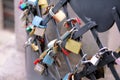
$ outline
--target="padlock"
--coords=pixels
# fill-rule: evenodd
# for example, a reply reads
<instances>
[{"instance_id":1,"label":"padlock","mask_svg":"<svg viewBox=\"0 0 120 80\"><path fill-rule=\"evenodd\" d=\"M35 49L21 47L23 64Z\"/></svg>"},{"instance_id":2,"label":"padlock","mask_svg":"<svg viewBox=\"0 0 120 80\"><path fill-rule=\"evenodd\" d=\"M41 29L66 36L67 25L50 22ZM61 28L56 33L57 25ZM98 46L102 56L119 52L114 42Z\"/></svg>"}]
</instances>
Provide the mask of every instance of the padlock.
<instances>
[{"instance_id":1,"label":"padlock","mask_svg":"<svg viewBox=\"0 0 120 80\"><path fill-rule=\"evenodd\" d=\"M99 64L100 56L94 55L90 60L91 63L95 66L97 66L98 62Z\"/></svg>"},{"instance_id":2,"label":"padlock","mask_svg":"<svg viewBox=\"0 0 120 80\"><path fill-rule=\"evenodd\" d=\"M38 5L42 7L40 8L45 8L49 5L48 4L47 0L38 0Z\"/></svg>"},{"instance_id":3,"label":"padlock","mask_svg":"<svg viewBox=\"0 0 120 80\"><path fill-rule=\"evenodd\" d=\"M51 52L50 50L45 57L44 56L43 63L44 63L50 66L53 64L54 60L52 56L51 55L50 56Z\"/></svg>"},{"instance_id":4,"label":"padlock","mask_svg":"<svg viewBox=\"0 0 120 80\"><path fill-rule=\"evenodd\" d=\"M34 33L35 35L43 37L45 32L45 29L40 28L36 27Z\"/></svg>"},{"instance_id":5,"label":"padlock","mask_svg":"<svg viewBox=\"0 0 120 80\"><path fill-rule=\"evenodd\" d=\"M48 48L52 48L57 40L58 39L53 39L55 40L50 41L47 46Z\"/></svg>"},{"instance_id":6,"label":"padlock","mask_svg":"<svg viewBox=\"0 0 120 80\"><path fill-rule=\"evenodd\" d=\"M45 50L39 57L40 60L44 58L47 54L48 50Z\"/></svg>"},{"instance_id":7,"label":"padlock","mask_svg":"<svg viewBox=\"0 0 120 80\"><path fill-rule=\"evenodd\" d=\"M32 22L33 25L40 28L46 28L47 26L40 25L42 24L40 23L44 20L40 17L38 16L35 16Z\"/></svg>"},{"instance_id":8,"label":"padlock","mask_svg":"<svg viewBox=\"0 0 120 80\"><path fill-rule=\"evenodd\" d=\"M26 10L24 10L22 14L20 16L21 21L25 21L28 15L29 11L27 8Z\"/></svg>"},{"instance_id":9,"label":"padlock","mask_svg":"<svg viewBox=\"0 0 120 80\"><path fill-rule=\"evenodd\" d=\"M72 75L74 74L70 73L67 73L63 79L61 80L71 80L72 79Z\"/></svg>"},{"instance_id":10,"label":"padlock","mask_svg":"<svg viewBox=\"0 0 120 80\"><path fill-rule=\"evenodd\" d=\"M34 70L40 74L41 76L43 74L45 70L45 66L39 63L37 63L34 68Z\"/></svg>"},{"instance_id":11,"label":"padlock","mask_svg":"<svg viewBox=\"0 0 120 80\"><path fill-rule=\"evenodd\" d=\"M36 6L38 2L38 0L29 0L26 2L30 5Z\"/></svg>"},{"instance_id":12,"label":"padlock","mask_svg":"<svg viewBox=\"0 0 120 80\"><path fill-rule=\"evenodd\" d=\"M65 45L65 48L71 52L76 53L74 54L79 54L82 44L81 42L78 42L70 38L71 39L68 39Z\"/></svg>"},{"instance_id":13,"label":"padlock","mask_svg":"<svg viewBox=\"0 0 120 80\"><path fill-rule=\"evenodd\" d=\"M113 52L111 53L114 59L115 59L115 63L117 63L120 67L120 57L116 58L118 57L115 57L113 53L115 52Z\"/></svg>"},{"instance_id":14,"label":"padlock","mask_svg":"<svg viewBox=\"0 0 120 80\"><path fill-rule=\"evenodd\" d=\"M34 27L32 24L31 24L27 26L26 30L27 32L31 32Z\"/></svg>"},{"instance_id":15,"label":"padlock","mask_svg":"<svg viewBox=\"0 0 120 80\"><path fill-rule=\"evenodd\" d=\"M53 13L52 9L53 9L52 7L49 11L49 13L53 18L54 19L58 22L59 22L63 21L66 17L65 13L61 10L60 9L57 13Z\"/></svg>"},{"instance_id":16,"label":"padlock","mask_svg":"<svg viewBox=\"0 0 120 80\"><path fill-rule=\"evenodd\" d=\"M39 50L38 46L33 43L32 42L31 47L34 51L38 51Z\"/></svg>"},{"instance_id":17,"label":"padlock","mask_svg":"<svg viewBox=\"0 0 120 80\"><path fill-rule=\"evenodd\" d=\"M30 36L34 35L35 29L34 27L31 32L29 34Z\"/></svg>"},{"instance_id":18,"label":"padlock","mask_svg":"<svg viewBox=\"0 0 120 80\"><path fill-rule=\"evenodd\" d=\"M69 28L70 27L69 23L71 23L73 25L77 24L75 23L81 24L81 22L79 18L71 18L67 20L64 22L64 27Z\"/></svg>"},{"instance_id":19,"label":"padlock","mask_svg":"<svg viewBox=\"0 0 120 80\"><path fill-rule=\"evenodd\" d=\"M28 5L25 3L23 3L19 5L19 9L23 11L28 8Z\"/></svg>"}]
</instances>

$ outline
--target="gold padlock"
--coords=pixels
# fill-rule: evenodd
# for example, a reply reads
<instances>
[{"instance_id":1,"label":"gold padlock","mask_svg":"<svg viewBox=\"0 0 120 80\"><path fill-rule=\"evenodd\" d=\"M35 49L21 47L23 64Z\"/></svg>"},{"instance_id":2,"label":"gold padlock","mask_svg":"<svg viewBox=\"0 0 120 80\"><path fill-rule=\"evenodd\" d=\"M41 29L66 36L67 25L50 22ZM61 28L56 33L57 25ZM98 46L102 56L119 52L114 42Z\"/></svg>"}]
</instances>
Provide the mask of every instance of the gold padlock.
<instances>
[{"instance_id":1,"label":"gold padlock","mask_svg":"<svg viewBox=\"0 0 120 80\"><path fill-rule=\"evenodd\" d=\"M35 30L35 28L33 28L31 32L28 34L31 36L34 34Z\"/></svg>"},{"instance_id":2,"label":"gold padlock","mask_svg":"<svg viewBox=\"0 0 120 80\"><path fill-rule=\"evenodd\" d=\"M53 13L52 9L54 8L51 8L49 12L52 17L58 22L60 22L66 18L66 17L65 13L61 10L60 9L57 13Z\"/></svg>"},{"instance_id":3,"label":"gold padlock","mask_svg":"<svg viewBox=\"0 0 120 80\"><path fill-rule=\"evenodd\" d=\"M45 29L39 28L36 27L34 33L36 35L43 37L45 32Z\"/></svg>"},{"instance_id":4,"label":"gold padlock","mask_svg":"<svg viewBox=\"0 0 120 80\"><path fill-rule=\"evenodd\" d=\"M67 40L65 47L66 49L76 54L79 54L82 44L82 43L76 41L70 38L70 39Z\"/></svg>"},{"instance_id":5,"label":"gold padlock","mask_svg":"<svg viewBox=\"0 0 120 80\"><path fill-rule=\"evenodd\" d=\"M39 0L38 3L38 5L42 7L42 8L46 8L48 5L48 4L47 0Z\"/></svg>"},{"instance_id":6,"label":"gold padlock","mask_svg":"<svg viewBox=\"0 0 120 80\"><path fill-rule=\"evenodd\" d=\"M33 43L32 42L31 47L34 51L38 51L39 50L38 46Z\"/></svg>"}]
</instances>

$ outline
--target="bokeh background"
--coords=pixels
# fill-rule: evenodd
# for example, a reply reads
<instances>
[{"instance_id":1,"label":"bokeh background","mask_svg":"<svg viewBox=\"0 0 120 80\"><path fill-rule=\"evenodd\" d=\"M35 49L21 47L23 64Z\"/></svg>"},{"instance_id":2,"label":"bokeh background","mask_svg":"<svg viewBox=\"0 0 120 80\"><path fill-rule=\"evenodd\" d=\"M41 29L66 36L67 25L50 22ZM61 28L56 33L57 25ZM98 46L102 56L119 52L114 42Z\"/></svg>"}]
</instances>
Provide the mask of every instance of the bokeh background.
<instances>
[{"instance_id":1,"label":"bokeh background","mask_svg":"<svg viewBox=\"0 0 120 80\"><path fill-rule=\"evenodd\" d=\"M25 51L24 44L27 39L26 40L26 35L24 25L22 21L20 21L20 18L19 18L22 12L22 11L19 10L18 7L19 0L0 0L0 80L26 80L25 60ZM111 50L116 50L119 46L120 48L120 35L118 30L116 26L116 24L114 24L114 28L113 26L109 31L103 33L99 33L101 41L103 42L104 46L108 47ZM84 36L82 42L83 40L83 47L84 51L90 55L91 55L97 52L98 49L92 36L90 32L87 32ZM106 69L106 78L103 80L107 80L109 79L113 80L113 78L108 69ZM69 9L71 17L75 17L77 16L72 10L70 6ZM117 69L120 75L120 66L116 66ZM63 33L65 29L61 29L63 30L61 32ZM53 2L56 2L56 0L53 0ZM52 30L48 30L48 32L50 31Z\"/></svg>"}]
</instances>

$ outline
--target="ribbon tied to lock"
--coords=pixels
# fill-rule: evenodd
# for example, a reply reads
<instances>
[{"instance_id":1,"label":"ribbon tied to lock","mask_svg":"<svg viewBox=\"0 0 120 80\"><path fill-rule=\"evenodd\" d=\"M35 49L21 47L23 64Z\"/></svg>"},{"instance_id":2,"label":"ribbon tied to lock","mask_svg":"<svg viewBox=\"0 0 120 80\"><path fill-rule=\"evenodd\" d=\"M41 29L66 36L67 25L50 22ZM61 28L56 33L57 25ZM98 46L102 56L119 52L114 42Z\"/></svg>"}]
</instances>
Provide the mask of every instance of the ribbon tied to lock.
<instances>
[{"instance_id":1,"label":"ribbon tied to lock","mask_svg":"<svg viewBox=\"0 0 120 80\"><path fill-rule=\"evenodd\" d=\"M43 20L44 19L38 16L35 16L32 22L33 25L39 28L46 28L48 26L45 26L41 25L41 23Z\"/></svg>"},{"instance_id":2,"label":"ribbon tied to lock","mask_svg":"<svg viewBox=\"0 0 120 80\"><path fill-rule=\"evenodd\" d=\"M49 13L53 18L54 19L58 22L60 22L66 18L66 17L65 13L61 10L60 10L56 13L55 14L52 10L54 9L52 7L49 11Z\"/></svg>"}]
</instances>

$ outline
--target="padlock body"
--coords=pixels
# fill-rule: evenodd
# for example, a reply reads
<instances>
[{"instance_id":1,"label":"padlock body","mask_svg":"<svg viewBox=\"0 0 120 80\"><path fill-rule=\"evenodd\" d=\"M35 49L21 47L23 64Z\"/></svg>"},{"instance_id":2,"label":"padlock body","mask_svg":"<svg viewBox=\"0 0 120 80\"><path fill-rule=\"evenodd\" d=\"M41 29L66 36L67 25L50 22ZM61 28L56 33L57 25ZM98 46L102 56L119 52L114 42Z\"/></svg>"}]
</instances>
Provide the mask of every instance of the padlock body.
<instances>
[{"instance_id":1,"label":"padlock body","mask_svg":"<svg viewBox=\"0 0 120 80\"><path fill-rule=\"evenodd\" d=\"M41 17L37 16L35 16L32 22L33 25L40 28L46 28L46 26L44 26L40 25L43 20Z\"/></svg>"},{"instance_id":2,"label":"padlock body","mask_svg":"<svg viewBox=\"0 0 120 80\"><path fill-rule=\"evenodd\" d=\"M73 53L78 54L79 54L82 44L81 43L76 41L72 39L68 39L66 43L65 48Z\"/></svg>"},{"instance_id":3,"label":"padlock body","mask_svg":"<svg viewBox=\"0 0 120 80\"><path fill-rule=\"evenodd\" d=\"M96 57L96 55L95 55L91 58L90 62L94 65L96 66L99 62L100 58Z\"/></svg>"},{"instance_id":4,"label":"padlock body","mask_svg":"<svg viewBox=\"0 0 120 80\"><path fill-rule=\"evenodd\" d=\"M56 14L54 14L53 18L58 22L59 22L63 21L66 17L65 13L63 11L59 10Z\"/></svg>"},{"instance_id":5,"label":"padlock body","mask_svg":"<svg viewBox=\"0 0 120 80\"><path fill-rule=\"evenodd\" d=\"M34 68L34 70L40 74L41 76L44 72L45 68L42 64L37 63Z\"/></svg>"},{"instance_id":6,"label":"padlock body","mask_svg":"<svg viewBox=\"0 0 120 80\"><path fill-rule=\"evenodd\" d=\"M54 45L57 39L50 41L47 46L49 47L47 48L52 48Z\"/></svg>"},{"instance_id":7,"label":"padlock body","mask_svg":"<svg viewBox=\"0 0 120 80\"><path fill-rule=\"evenodd\" d=\"M44 58L43 60L43 64L44 63L50 66L53 64L54 60L48 53Z\"/></svg>"},{"instance_id":8,"label":"padlock body","mask_svg":"<svg viewBox=\"0 0 120 80\"><path fill-rule=\"evenodd\" d=\"M36 27L35 30L34 34L38 36L39 36L43 37L45 32L45 29L39 28Z\"/></svg>"},{"instance_id":9,"label":"padlock body","mask_svg":"<svg viewBox=\"0 0 120 80\"><path fill-rule=\"evenodd\" d=\"M38 3L38 5L42 7L42 8L46 8L48 5L48 4L47 0L39 0Z\"/></svg>"},{"instance_id":10,"label":"padlock body","mask_svg":"<svg viewBox=\"0 0 120 80\"><path fill-rule=\"evenodd\" d=\"M34 51L38 51L39 50L38 46L33 43L32 42L31 46Z\"/></svg>"}]
</instances>

